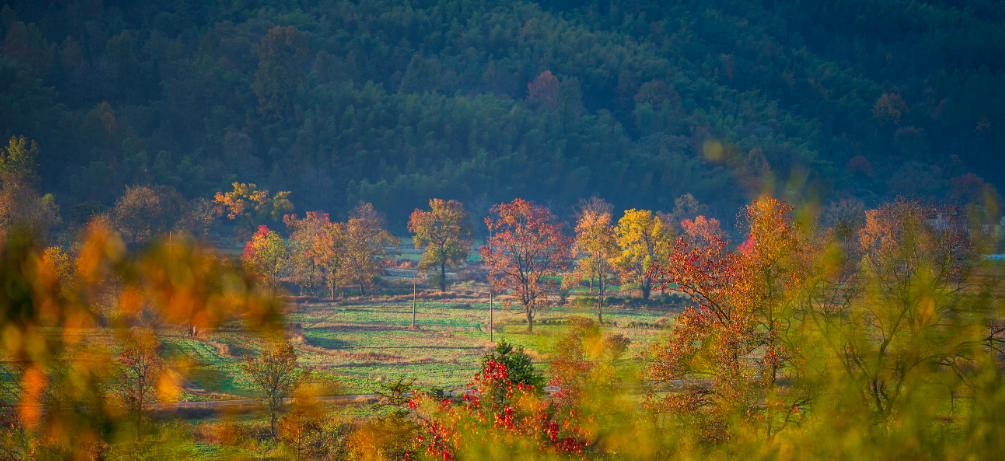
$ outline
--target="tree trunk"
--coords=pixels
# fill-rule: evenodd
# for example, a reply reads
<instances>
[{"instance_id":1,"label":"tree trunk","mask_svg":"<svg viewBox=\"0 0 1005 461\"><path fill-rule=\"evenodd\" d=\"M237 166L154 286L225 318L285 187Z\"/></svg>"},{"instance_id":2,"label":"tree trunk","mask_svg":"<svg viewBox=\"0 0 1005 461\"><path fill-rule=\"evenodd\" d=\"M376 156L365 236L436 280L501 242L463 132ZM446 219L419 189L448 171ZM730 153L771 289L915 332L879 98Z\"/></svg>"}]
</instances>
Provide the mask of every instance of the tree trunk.
<instances>
[{"instance_id":1,"label":"tree trunk","mask_svg":"<svg viewBox=\"0 0 1005 461\"><path fill-rule=\"evenodd\" d=\"M602 308L605 290L604 281L601 279L599 286L599 293L597 305L598 321L602 327L603 324L602 315Z\"/></svg>"},{"instance_id":2,"label":"tree trunk","mask_svg":"<svg viewBox=\"0 0 1005 461\"><path fill-rule=\"evenodd\" d=\"M533 308L531 307L526 307L526 312L528 324L528 333L532 333L533 331Z\"/></svg>"},{"instance_id":3,"label":"tree trunk","mask_svg":"<svg viewBox=\"0 0 1005 461\"><path fill-rule=\"evenodd\" d=\"M652 285L651 281L645 279L641 285L642 292L642 296L644 300L649 300L651 291Z\"/></svg>"},{"instance_id":4,"label":"tree trunk","mask_svg":"<svg viewBox=\"0 0 1005 461\"><path fill-rule=\"evenodd\" d=\"M445 264L445 263L441 263L441 277L439 283L440 281L440 291L445 293L446 289Z\"/></svg>"},{"instance_id":5,"label":"tree trunk","mask_svg":"<svg viewBox=\"0 0 1005 461\"><path fill-rule=\"evenodd\" d=\"M360 296L364 296L365 295L364 291L364 287L363 282L359 282L359 286Z\"/></svg>"},{"instance_id":6,"label":"tree trunk","mask_svg":"<svg viewBox=\"0 0 1005 461\"><path fill-rule=\"evenodd\" d=\"M277 421L277 416L278 410L275 408L273 408L270 413L271 427L272 434L274 439L278 440Z\"/></svg>"}]
</instances>

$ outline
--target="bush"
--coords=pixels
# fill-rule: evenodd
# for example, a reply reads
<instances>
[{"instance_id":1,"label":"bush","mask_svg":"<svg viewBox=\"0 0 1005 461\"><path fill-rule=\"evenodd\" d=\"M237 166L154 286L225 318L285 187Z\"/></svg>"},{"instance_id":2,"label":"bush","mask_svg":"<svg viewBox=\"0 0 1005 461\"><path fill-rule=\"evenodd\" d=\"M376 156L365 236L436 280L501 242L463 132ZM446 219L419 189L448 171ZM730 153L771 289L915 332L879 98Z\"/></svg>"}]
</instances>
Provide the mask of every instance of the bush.
<instances>
[{"instance_id":1,"label":"bush","mask_svg":"<svg viewBox=\"0 0 1005 461\"><path fill-rule=\"evenodd\" d=\"M572 307L585 308L592 307L596 305L596 298L590 297L579 297L574 299L573 299L571 303Z\"/></svg>"},{"instance_id":2,"label":"bush","mask_svg":"<svg viewBox=\"0 0 1005 461\"><path fill-rule=\"evenodd\" d=\"M482 360L482 371L484 372L489 361L505 365L508 371L509 379L513 384L522 384L534 386L537 390L542 390L545 383L545 379L543 374L536 372L533 366L531 357L525 352L523 346L516 346L504 340L500 340L497 344L493 352L484 356Z\"/></svg>"}]
</instances>

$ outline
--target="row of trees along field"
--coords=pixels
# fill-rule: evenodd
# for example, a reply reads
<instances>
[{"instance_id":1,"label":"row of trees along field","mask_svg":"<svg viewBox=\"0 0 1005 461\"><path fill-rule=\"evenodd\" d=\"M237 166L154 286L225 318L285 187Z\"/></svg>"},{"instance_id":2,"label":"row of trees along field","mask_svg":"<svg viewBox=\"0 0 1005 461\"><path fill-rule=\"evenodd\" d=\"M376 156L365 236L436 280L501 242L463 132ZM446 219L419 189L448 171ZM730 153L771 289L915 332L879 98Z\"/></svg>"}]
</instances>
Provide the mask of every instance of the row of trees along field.
<instances>
[{"instance_id":1,"label":"row of trees along field","mask_svg":"<svg viewBox=\"0 0 1005 461\"><path fill-rule=\"evenodd\" d=\"M246 273L195 240L159 238L144 247L127 245L105 217L90 220L72 254L46 244L38 227L18 225L6 231L0 260L4 424L0 455L10 459L192 458L191 429L146 418L144 402L176 399L187 362L161 360L156 335L166 328L210 328L238 320L263 339L261 350L248 354L241 369L259 389L269 411L270 437L279 437L288 456L324 459L707 459L754 455L765 459L904 458L990 459L1002 450L1004 413L1002 266L982 257L1000 239L980 223L979 208L903 199L845 215L829 224L803 218L786 202L766 196L748 204L741 218L745 234L742 244L732 249L714 221L700 216L684 220L682 233L658 232L663 219L648 212L630 212L614 227L604 202L584 202L575 239L561 233L561 224L544 208L522 200L496 205L488 224L496 231L481 253L496 275L492 282L533 304L550 277L571 264L571 247L585 256L577 259L577 272L592 277L636 251L601 251L645 230L673 247L659 245L646 273L655 287L673 287L693 299L642 356L642 361L622 360L627 338L607 333L602 323L574 316L562 330L542 378L525 353L501 342L485 359L459 403L434 393L413 393L412 383L401 379L383 386L392 413L360 422L336 424L309 392L311 374L297 365L297 349L282 340L283 308L259 272ZM464 227L449 225L461 210L450 202L433 202L430 210L413 213L414 226L466 235ZM369 206L360 206L348 223L322 225L326 232L381 234ZM420 239L433 254L449 255L433 230ZM241 426L226 422L217 440L233 440ZM114 343L96 344L97 332L109 332ZM545 381L559 391L544 394ZM266 229L251 239L268 238Z\"/></svg>"},{"instance_id":2,"label":"row of trees along field","mask_svg":"<svg viewBox=\"0 0 1005 461\"><path fill-rule=\"evenodd\" d=\"M400 242L387 231L387 219L370 204L361 201L344 222L333 222L325 211L308 211L302 219L288 212L295 210L288 191L272 193L253 184L233 183L229 192L217 192L213 199L199 198L188 201L170 186L130 186L110 210L95 202L85 202L70 209L71 222L58 233L62 219L51 195L38 197L35 163L38 150L34 142L13 137L2 153L5 231L15 221L26 222L43 236L55 235L65 248L72 248L76 232L89 221L103 220L130 244L140 245L164 234L206 236L222 216L233 225L233 241L245 241L242 261L247 271L277 288L282 280L300 287L301 292L316 294L323 286L332 299L338 287L352 284L362 295L384 272L387 259ZM623 287L636 287L647 300L655 284L654 271L668 264L668 249L677 235L729 235L720 228L720 221L704 216L710 210L688 193L676 199L672 213L630 209L614 224L611 204L598 198L580 201L569 219L560 219L546 207L519 199L492 207L484 220L491 236L479 252L495 289L512 293L526 310L528 329L532 329L536 310L550 292L565 293L576 284L584 282L598 291L596 311L600 321L608 281L619 277ZM431 199L428 211L415 209L407 222L417 248L425 249L418 268L438 272L433 280L445 291L448 267L467 262L475 226L461 202ZM866 205L858 200L833 201L820 216L831 226L854 221L862 216ZM982 186L983 200L971 204L982 224L999 225L1000 200L991 186ZM267 223L285 223L287 238L268 228ZM575 239L565 232L575 231Z\"/></svg>"},{"instance_id":3,"label":"row of trees along field","mask_svg":"<svg viewBox=\"0 0 1005 461\"><path fill-rule=\"evenodd\" d=\"M1005 143L1000 8L987 1L927 2L892 0L780 5L778 1L582 2L443 2L254 0L233 3L162 0L147 2L64 0L52 2L12 0L0 8L0 137L25 136L39 141L40 184L64 210L89 201L112 207L129 186L169 185L188 201L226 191L235 180L290 192L300 215L321 208L343 218L362 199L389 214L391 227L403 228L409 212L435 196L497 204L518 197L568 208L581 196L603 196L620 209L668 209L681 194L694 193L728 227L747 197L761 193L798 200L830 191L874 205L904 194L973 199L988 182L1005 180L996 164Z\"/></svg>"}]
</instances>

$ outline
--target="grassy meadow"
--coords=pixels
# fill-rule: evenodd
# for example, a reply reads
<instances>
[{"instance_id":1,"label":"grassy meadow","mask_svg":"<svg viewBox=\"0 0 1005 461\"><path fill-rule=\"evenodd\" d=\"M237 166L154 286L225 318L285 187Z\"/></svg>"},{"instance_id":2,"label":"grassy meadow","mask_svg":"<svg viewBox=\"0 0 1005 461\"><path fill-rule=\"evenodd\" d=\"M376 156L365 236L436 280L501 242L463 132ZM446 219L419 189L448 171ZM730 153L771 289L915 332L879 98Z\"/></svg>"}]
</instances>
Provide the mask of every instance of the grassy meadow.
<instances>
[{"instance_id":1,"label":"grassy meadow","mask_svg":"<svg viewBox=\"0 0 1005 461\"><path fill-rule=\"evenodd\" d=\"M464 387L478 369L481 358L493 348L489 338L489 307L485 285L445 293L421 292L416 298L416 329L411 329L412 311L411 294L330 300L307 297L288 297L288 324L302 327L302 338L294 338L301 365L312 370L316 376L337 384L331 388L339 394L368 394L378 388L378 383L402 376L414 379L421 388L458 389ZM258 354L257 337L239 328L235 324L190 337L180 331L161 331L165 356L188 361L190 373L180 400L191 401L242 399L256 397L251 384L240 370L240 364L245 354ZM546 307L537 315L533 334L527 334L525 316L521 306L509 303L505 298L494 304L495 341L505 340L525 347L541 370L547 370L549 353L566 328L570 317L577 316L596 319L595 307L574 307L585 304L573 297L565 305ZM658 324L674 314L670 307L631 307L617 305L605 307L604 318L607 332L621 334L631 340L627 356L630 361L661 333Z\"/></svg>"}]
</instances>

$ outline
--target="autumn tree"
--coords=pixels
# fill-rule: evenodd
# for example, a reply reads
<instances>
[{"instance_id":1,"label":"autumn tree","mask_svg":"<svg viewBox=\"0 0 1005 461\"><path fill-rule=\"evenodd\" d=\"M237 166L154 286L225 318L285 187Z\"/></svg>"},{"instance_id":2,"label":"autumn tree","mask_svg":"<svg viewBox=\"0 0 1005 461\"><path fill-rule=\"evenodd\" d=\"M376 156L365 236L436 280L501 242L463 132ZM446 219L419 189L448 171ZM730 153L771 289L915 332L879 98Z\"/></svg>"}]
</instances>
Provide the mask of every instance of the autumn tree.
<instances>
[{"instance_id":1,"label":"autumn tree","mask_svg":"<svg viewBox=\"0 0 1005 461\"><path fill-rule=\"evenodd\" d=\"M546 382L544 375L540 372L535 370L531 356L525 352L523 346L515 345L503 339L499 341L491 352L483 356L481 362L481 371L485 371L490 367L490 363L500 364L506 366L509 380L513 383L533 386L538 389L543 389Z\"/></svg>"},{"instance_id":2,"label":"autumn tree","mask_svg":"<svg viewBox=\"0 0 1005 461\"><path fill-rule=\"evenodd\" d=\"M29 230L29 234L46 239L54 228L62 221L59 212L59 207L56 203L55 197L51 194L41 196L31 184L16 177L12 177L0 180L0 238L4 238L13 230L19 226Z\"/></svg>"},{"instance_id":3,"label":"autumn tree","mask_svg":"<svg viewBox=\"0 0 1005 461\"><path fill-rule=\"evenodd\" d=\"M550 109L556 109L558 102L557 98L559 87L559 80L552 74L550 70L546 70L536 77L532 82L528 83L528 101L538 101L541 105Z\"/></svg>"},{"instance_id":4,"label":"autumn tree","mask_svg":"<svg viewBox=\"0 0 1005 461\"><path fill-rule=\"evenodd\" d=\"M255 184L246 184L234 182L232 191L227 193L217 192L213 201L218 216L226 215L230 220L241 218L242 222L235 229L235 237L239 239L268 220L277 221L281 220L285 213L293 210L293 205L288 198L290 191L282 191L270 196L269 190L259 190Z\"/></svg>"},{"instance_id":5,"label":"autumn tree","mask_svg":"<svg viewBox=\"0 0 1005 461\"><path fill-rule=\"evenodd\" d=\"M241 260L247 271L267 280L270 286L276 288L279 284L279 277L290 257L284 239L277 233L268 229L265 225L260 225L258 230L245 245Z\"/></svg>"},{"instance_id":6,"label":"autumn tree","mask_svg":"<svg viewBox=\"0 0 1005 461\"><path fill-rule=\"evenodd\" d=\"M34 235L47 238L52 228L60 222L59 209L52 194L40 195L37 188L40 181L36 173L36 158L38 154L37 144L23 137L11 137L7 146L0 147L0 238L5 238L6 234L16 226L24 226Z\"/></svg>"},{"instance_id":7,"label":"autumn tree","mask_svg":"<svg viewBox=\"0 0 1005 461\"><path fill-rule=\"evenodd\" d=\"M279 435L277 426L280 413L284 406L284 400L292 395L304 382L309 376L309 371L301 368L297 362L297 354L295 348L286 340L278 340L263 344L259 356L245 357L241 368L253 383L261 395L270 415L271 430L274 437Z\"/></svg>"},{"instance_id":8,"label":"autumn tree","mask_svg":"<svg viewBox=\"0 0 1005 461\"><path fill-rule=\"evenodd\" d=\"M654 279L651 270L655 265L661 265L665 264L669 249L674 236L674 231L650 211L632 209L625 212L614 230L617 245L620 249L620 254L614 259L614 263L620 272L623 282L636 284L641 289L643 299L649 299L654 283Z\"/></svg>"},{"instance_id":9,"label":"autumn tree","mask_svg":"<svg viewBox=\"0 0 1005 461\"><path fill-rule=\"evenodd\" d=\"M586 211L579 219L576 228L577 235L573 247L576 267L575 274L579 279L597 280L598 293L597 306L598 321L602 324L602 308L608 280L615 271L615 263L621 254L611 222L611 215L607 213L599 214L594 211Z\"/></svg>"},{"instance_id":10,"label":"autumn tree","mask_svg":"<svg viewBox=\"0 0 1005 461\"><path fill-rule=\"evenodd\" d=\"M473 227L468 219L469 215L461 203L453 200L447 201L432 198L429 203L431 210L427 211L416 209L411 215L408 225L409 231L415 233L414 242L416 249L425 247L420 264L420 269L439 268L439 281L441 291L446 291L446 267L465 262L470 252Z\"/></svg>"},{"instance_id":11,"label":"autumn tree","mask_svg":"<svg viewBox=\"0 0 1005 461\"><path fill-rule=\"evenodd\" d=\"M185 199L175 190L167 186L148 187L144 186L127 187L125 193L118 200L111 212L111 218L116 228L129 243L142 243L173 230L178 223L183 219L187 206Z\"/></svg>"},{"instance_id":12,"label":"autumn tree","mask_svg":"<svg viewBox=\"0 0 1005 461\"><path fill-rule=\"evenodd\" d=\"M908 107L899 94L893 93L883 93L875 102L872 109L872 113L874 117L879 123L880 127L887 125L898 125L902 115L908 112Z\"/></svg>"},{"instance_id":13,"label":"autumn tree","mask_svg":"<svg viewBox=\"0 0 1005 461\"><path fill-rule=\"evenodd\" d=\"M213 203L208 199L201 197L188 202L182 215L180 220L174 225L174 229L179 232L186 233L194 237L199 237L206 236L216 221L216 217Z\"/></svg>"},{"instance_id":14,"label":"autumn tree","mask_svg":"<svg viewBox=\"0 0 1005 461\"><path fill-rule=\"evenodd\" d=\"M725 423L738 410L742 411L750 391L750 373L743 365L743 357L751 350L745 338L751 335L746 313L734 305L735 296L734 283L744 276L738 255L727 250L728 243L718 234L686 233L677 237L667 261L655 269L661 287L674 283L675 288L690 296L695 305L687 308L677 316L668 341L655 350L653 363L646 370L648 379L658 382L681 382L681 391L661 398L653 394L648 395L650 408L658 412L665 412L683 420L696 429L703 440L721 440L727 437Z\"/></svg>"},{"instance_id":15,"label":"autumn tree","mask_svg":"<svg viewBox=\"0 0 1005 461\"><path fill-rule=\"evenodd\" d=\"M528 324L528 331L533 331L533 321L539 302L556 284L555 278L571 264L571 239L562 234L562 225L547 208L517 198L512 202L493 206L492 211L496 218L486 217L485 222L489 229L495 233L480 250L480 254L491 274L493 287L498 290L510 290L524 307Z\"/></svg>"},{"instance_id":16,"label":"autumn tree","mask_svg":"<svg viewBox=\"0 0 1005 461\"><path fill-rule=\"evenodd\" d=\"M511 377L507 365L488 358L468 385L463 402L452 406L448 400L434 401L427 396L418 396L409 402L419 423L418 435L415 439L415 447L419 453L431 458L447 460L470 459L491 459L501 453L517 454L519 459L534 459L540 454L542 458L583 458L584 452L593 440L587 427L593 419L574 407L561 404L559 395L541 395L540 388L516 381L516 376Z\"/></svg>"},{"instance_id":17,"label":"autumn tree","mask_svg":"<svg viewBox=\"0 0 1005 461\"><path fill-rule=\"evenodd\" d=\"M738 416L745 419L758 414L769 438L789 421L788 417L775 418L806 402L811 397L806 388L792 383L783 390L776 386L779 370L785 367L794 375L793 364L798 354L793 336L799 322L795 312L806 279L801 255L805 242L791 216L791 205L768 197L749 204L745 216L751 234L736 254L729 250L717 221L700 216L682 223L685 232L677 238L668 261L654 270L663 286L673 282L677 289L690 296L696 305L679 314L666 346L657 349L653 363L646 372L652 380L683 382L682 391L650 402L653 406L690 422L705 440L722 440L729 437L728 422ZM767 406L756 403L766 396L771 396Z\"/></svg>"},{"instance_id":18,"label":"autumn tree","mask_svg":"<svg viewBox=\"0 0 1005 461\"><path fill-rule=\"evenodd\" d=\"M346 277L345 268L347 244L346 224L329 222L324 224L319 233L312 240L310 251L314 264L320 269L326 285L328 287L331 299L334 299L336 286Z\"/></svg>"},{"instance_id":19,"label":"autumn tree","mask_svg":"<svg viewBox=\"0 0 1005 461\"><path fill-rule=\"evenodd\" d=\"M40 179L36 173L37 164L36 160L39 150L37 144L34 140L29 141L23 136L14 136L9 141L8 145L0 147L0 180L4 181L15 178L25 182L35 187L39 185Z\"/></svg>"},{"instance_id":20,"label":"autumn tree","mask_svg":"<svg viewBox=\"0 0 1005 461\"><path fill-rule=\"evenodd\" d=\"M344 231L345 238L343 248L342 273L344 280L359 286L360 296L364 295L364 288L370 285L375 278L383 272L383 259L389 255L388 247L395 247L399 246L399 241L383 228L385 224L383 216L368 203L360 203L350 215L349 221L345 224Z\"/></svg>"},{"instance_id":21,"label":"autumn tree","mask_svg":"<svg viewBox=\"0 0 1005 461\"><path fill-rule=\"evenodd\" d=\"M317 287L316 280L319 270L315 250L315 241L325 233L325 228L331 224L328 214L321 212L307 212L303 219L298 219L297 215L286 215L283 219L290 233L289 245L290 249L290 257L288 266L292 280L300 286L302 290L306 288L313 295Z\"/></svg>"},{"instance_id":22,"label":"autumn tree","mask_svg":"<svg viewBox=\"0 0 1005 461\"><path fill-rule=\"evenodd\" d=\"M158 386L163 366L162 360L159 356L160 344L154 331L135 329L131 332L129 340L119 353L118 361L119 369L119 380L127 408L136 416L136 430L140 430L142 419L143 406L156 400L158 392Z\"/></svg>"},{"instance_id":23,"label":"autumn tree","mask_svg":"<svg viewBox=\"0 0 1005 461\"><path fill-rule=\"evenodd\" d=\"M283 119L287 117L294 104L297 91L307 84L307 76L302 64L307 58L308 49L305 35L294 26L276 26L270 30L258 45L259 64L252 87L259 100L259 112L268 116Z\"/></svg>"},{"instance_id":24,"label":"autumn tree","mask_svg":"<svg viewBox=\"0 0 1005 461\"><path fill-rule=\"evenodd\" d=\"M75 262L72 256L64 251L62 247L58 246L52 246L45 249L42 255L41 262L47 269L58 280L60 288L64 295L69 296L77 286Z\"/></svg>"},{"instance_id":25,"label":"autumn tree","mask_svg":"<svg viewBox=\"0 0 1005 461\"><path fill-rule=\"evenodd\" d=\"M918 377L935 364L947 366L963 376L968 376L964 368L978 360L971 345L985 336L984 329L973 331L966 323L955 320L963 317L986 318L987 310L980 299L987 290L994 290L995 281L978 277L981 241L978 233L972 232L966 211L961 206L911 200L899 200L866 212L865 226L858 232L857 290L847 290L853 298L842 316L828 316L827 305L812 310L814 316L842 332L834 346L845 351L835 356L857 386L869 411L880 421L892 418L915 398L926 392Z\"/></svg>"},{"instance_id":26,"label":"autumn tree","mask_svg":"<svg viewBox=\"0 0 1005 461\"><path fill-rule=\"evenodd\" d=\"M745 216L746 225L749 230L749 237L741 247L745 278L736 284L740 291L736 304L746 303L759 336L756 341L763 350L761 374L762 386L773 389L777 382L779 369L790 359L795 351L789 334L798 300L793 294L798 293L809 276L807 264L808 252L806 231L792 218L793 206L768 196L747 205Z\"/></svg>"},{"instance_id":27,"label":"autumn tree","mask_svg":"<svg viewBox=\"0 0 1005 461\"><path fill-rule=\"evenodd\" d=\"M667 214L663 213L657 213L664 225L670 227L679 233L682 229L680 223L686 220L693 220L698 216L705 215L708 211L708 206L699 202L692 194L688 193L681 196L674 200L675 205L672 213Z\"/></svg>"},{"instance_id":28,"label":"autumn tree","mask_svg":"<svg viewBox=\"0 0 1005 461\"><path fill-rule=\"evenodd\" d=\"M728 236L726 232L721 229L720 222L714 218L708 218L704 216L697 216L693 219L686 219L680 223L682 230L682 235L686 235L689 243L696 245L702 245L711 244L715 237L725 240Z\"/></svg>"}]
</instances>

